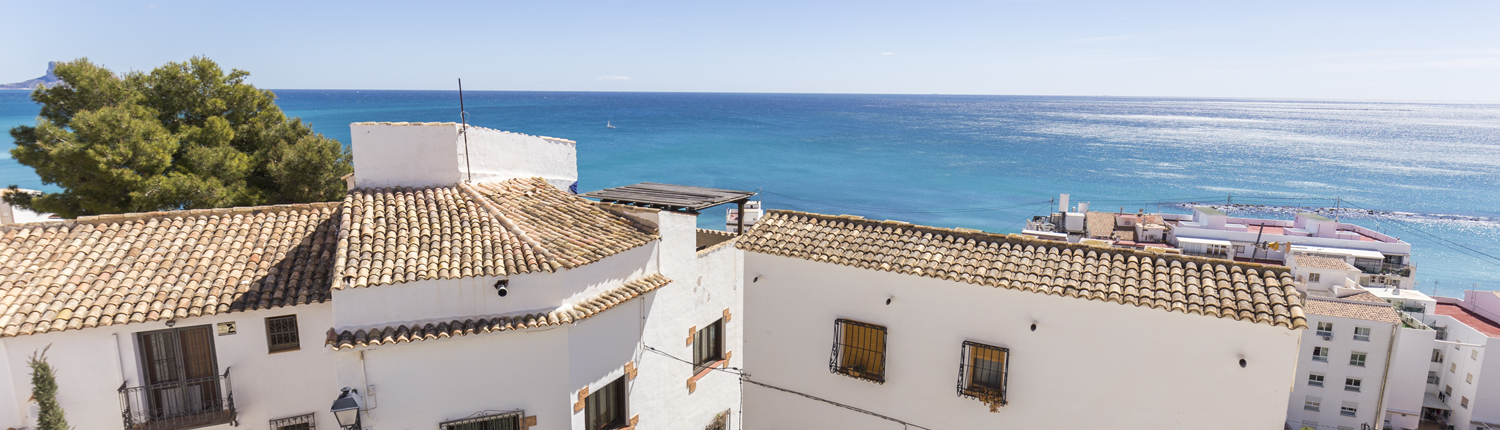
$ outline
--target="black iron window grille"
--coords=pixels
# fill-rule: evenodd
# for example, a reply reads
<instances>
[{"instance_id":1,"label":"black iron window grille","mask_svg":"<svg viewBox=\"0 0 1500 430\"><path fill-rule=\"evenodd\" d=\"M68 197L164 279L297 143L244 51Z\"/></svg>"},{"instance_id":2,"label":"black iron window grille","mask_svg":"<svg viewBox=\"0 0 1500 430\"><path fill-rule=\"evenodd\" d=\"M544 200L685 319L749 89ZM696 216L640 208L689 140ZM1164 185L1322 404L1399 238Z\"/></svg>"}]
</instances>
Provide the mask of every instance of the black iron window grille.
<instances>
[{"instance_id":1,"label":"black iron window grille","mask_svg":"<svg viewBox=\"0 0 1500 430\"><path fill-rule=\"evenodd\" d=\"M964 341L962 348L960 372L957 386L958 396L977 399L990 406L992 411L1007 404L1006 389L1008 373L1008 349L969 341Z\"/></svg>"},{"instance_id":2,"label":"black iron window grille","mask_svg":"<svg viewBox=\"0 0 1500 430\"><path fill-rule=\"evenodd\" d=\"M313 413L309 413L304 415L270 420L269 425L270 430L315 430L315 422Z\"/></svg>"},{"instance_id":3,"label":"black iron window grille","mask_svg":"<svg viewBox=\"0 0 1500 430\"><path fill-rule=\"evenodd\" d=\"M623 375L595 392L589 394L585 400L585 418L586 430L602 430L623 428L627 426L626 412L626 401L624 381Z\"/></svg>"},{"instance_id":4,"label":"black iron window grille","mask_svg":"<svg viewBox=\"0 0 1500 430\"><path fill-rule=\"evenodd\" d=\"M695 335L693 344L694 352L695 374L712 364L723 359L722 318L698 331Z\"/></svg>"},{"instance_id":5,"label":"black iron window grille","mask_svg":"<svg viewBox=\"0 0 1500 430\"><path fill-rule=\"evenodd\" d=\"M831 372L843 374L854 378L884 384L886 338L887 332L885 327L846 319L836 319L835 340L830 365Z\"/></svg>"},{"instance_id":6,"label":"black iron window grille","mask_svg":"<svg viewBox=\"0 0 1500 430\"><path fill-rule=\"evenodd\" d=\"M511 411L513 412L494 413L482 412L466 418L439 423L439 430L521 430L525 411Z\"/></svg>"},{"instance_id":7,"label":"black iron window grille","mask_svg":"<svg viewBox=\"0 0 1500 430\"><path fill-rule=\"evenodd\" d=\"M300 344L297 324L296 315L286 315L266 318L266 324L269 352L275 352L292 351L300 349Z\"/></svg>"}]
</instances>

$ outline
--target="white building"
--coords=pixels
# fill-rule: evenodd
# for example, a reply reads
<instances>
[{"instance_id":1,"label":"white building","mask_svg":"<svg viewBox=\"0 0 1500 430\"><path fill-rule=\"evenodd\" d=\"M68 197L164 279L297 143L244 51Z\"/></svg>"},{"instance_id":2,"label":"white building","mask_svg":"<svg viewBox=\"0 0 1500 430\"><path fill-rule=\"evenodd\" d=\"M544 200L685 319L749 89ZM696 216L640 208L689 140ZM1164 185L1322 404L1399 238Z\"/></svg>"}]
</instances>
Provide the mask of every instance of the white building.
<instances>
[{"instance_id":1,"label":"white building","mask_svg":"<svg viewBox=\"0 0 1500 430\"><path fill-rule=\"evenodd\" d=\"M1412 288L1414 266L1410 259L1412 245L1399 239L1358 225L1339 222L1314 213L1297 213L1294 220L1281 220L1233 217L1211 207L1195 207L1191 215L1162 214L1163 219L1170 224L1169 239L1187 254L1246 261L1281 262L1291 253L1307 254L1344 259L1360 270L1359 286ZM1258 248L1256 243L1290 243L1290 251Z\"/></svg>"},{"instance_id":2,"label":"white building","mask_svg":"<svg viewBox=\"0 0 1500 430\"><path fill-rule=\"evenodd\" d=\"M705 235L718 243L700 248L692 214L587 201L564 191L577 180L573 142L442 123L363 123L353 125L356 186L344 202L115 215L0 227L0 302L0 388L0 428L34 425L27 357L43 349L58 373L59 401L79 429L338 428L330 407L346 388L362 399L361 426L366 429L595 428L600 426L696 429L739 415L739 380L713 368L738 367L741 359L741 253L729 237Z\"/></svg>"},{"instance_id":3,"label":"white building","mask_svg":"<svg viewBox=\"0 0 1500 430\"><path fill-rule=\"evenodd\" d=\"M1281 428L1305 320L1300 299L1285 268L1068 243L887 221L772 210L736 245L745 251L745 370L757 384L745 385L745 429L824 428L1113 428L1256 429ZM844 406L840 407L781 390L792 391Z\"/></svg>"},{"instance_id":4,"label":"white building","mask_svg":"<svg viewBox=\"0 0 1500 430\"><path fill-rule=\"evenodd\" d=\"M1308 429L1362 429L1371 428L1416 429L1428 370L1427 352L1432 349L1435 332L1424 326L1403 324L1401 314L1388 303L1366 292L1339 297L1308 297L1305 306L1309 329L1304 331L1297 373L1288 407L1287 417L1290 427Z\"/></svg>"},{"instance_id":5,"label":"white building","mask_svg":"<svg viewBox=\"0 0 1500 430\"><path fill-rule=\"evenodd\" d=\"M1424 314L1413 314L1437 331L1436 346L1429 354L1432 360L1425 400L1421 411L1423 421L1434 422L1456 429L1490 430L1500 428L1500 354L1494 354L1500 346L1500 293L1476 291L1466 292L1463 300L1443 297L1437 298L1434 311Z\"/></svg>"}]
</instances>

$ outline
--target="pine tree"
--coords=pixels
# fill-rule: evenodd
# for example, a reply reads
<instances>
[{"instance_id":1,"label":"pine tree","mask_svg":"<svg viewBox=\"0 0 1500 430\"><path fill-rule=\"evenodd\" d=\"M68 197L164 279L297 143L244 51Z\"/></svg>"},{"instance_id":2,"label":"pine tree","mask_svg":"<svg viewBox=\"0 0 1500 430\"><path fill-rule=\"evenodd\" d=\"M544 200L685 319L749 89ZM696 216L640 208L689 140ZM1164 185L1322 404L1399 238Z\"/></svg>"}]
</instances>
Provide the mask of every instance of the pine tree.
<instances>
[{"instance_id":1,"label":"pine tree","mask_svg":"<svg viewBox=\"0 0 1500 430\"><path fill-rule=\"evenodd\" d=\"M346 191L342 176L352 172L350 152L341 143L317 133L298 118L287 118L274 103L275 95L246 83L247 72L233 69L227 74L211 59L196 57L184 63L169 63L148 73L134 72L118 74L83 59L58 64L55 71L64 84L35 90L31 98L42 106L36 125L11 128L16 147L10 152L17 162L34 168L44 183L61 186L62 192L36 194L11 192L4 201L34 211L55 213L66 218L113 213L330 201L341 199Z\"/></svg>"},{"instance_id":2,"label":"pine tree","mask_svg":"<svg viewBox=\"0 0 1500 430\"><path fill-rule=\"evenodd\" d=\"M46 351L50 348L50 344L39 352L33 354L29 359L28 364L32 370L33 397L39 406L38 430L69 430L65 413L58 403L56 397L58 390L58 386L55 379L55 370L46 360Z\"/></svg>"}]
</instances>

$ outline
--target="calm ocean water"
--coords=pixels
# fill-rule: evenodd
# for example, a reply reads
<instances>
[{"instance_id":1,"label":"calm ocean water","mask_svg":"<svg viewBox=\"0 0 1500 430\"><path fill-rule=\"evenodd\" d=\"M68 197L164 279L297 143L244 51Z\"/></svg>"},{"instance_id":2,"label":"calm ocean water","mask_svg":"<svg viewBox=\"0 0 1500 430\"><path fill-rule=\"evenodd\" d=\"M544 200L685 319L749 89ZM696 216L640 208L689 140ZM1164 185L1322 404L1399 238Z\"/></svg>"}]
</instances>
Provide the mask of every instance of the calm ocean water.
<instances>
[{"instance_id":1,"label":"calm ocean water","mask_svg":"<svg viewBox=\"0 0 1500 430\"><path fill-rule=\"evenodd\" d=\"M1500 104L1072 97L538 92L465 92L472 125L578 140L580 192L646 181L761 191L767 208L803 210L999 232L1018 232L1024 218L1049 211L1049 200L1064 192L1101 210L1184 212L1179 202L1356 207L1413 214L1349 219L1413 242L1420 290L1456 297L1464 289L1500 290L1500 155ZM348 143L350 121L458 121L457 92L281 90L279 104L291 115L310 121L319 132ZM33 122L37 109L25 92L0 91L0 127ZM48 190L29 169L7 158L0 160L0 183ZM701 226L722 228L724 212L716 210L701 217ZM607 119L619 128L605 129Z\"/></svg>"}]
</instances>

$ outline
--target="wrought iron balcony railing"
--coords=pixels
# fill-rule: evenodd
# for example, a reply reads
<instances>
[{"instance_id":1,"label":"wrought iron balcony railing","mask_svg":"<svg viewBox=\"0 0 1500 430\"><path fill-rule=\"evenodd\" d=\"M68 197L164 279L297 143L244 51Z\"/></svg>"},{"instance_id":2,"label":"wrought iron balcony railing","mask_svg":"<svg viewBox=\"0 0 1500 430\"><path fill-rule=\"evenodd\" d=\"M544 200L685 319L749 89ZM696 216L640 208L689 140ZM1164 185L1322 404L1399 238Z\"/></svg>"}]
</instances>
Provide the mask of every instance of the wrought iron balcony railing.
<instances>
[{"instance_id":1,"label":"wrought iron balcony railing","mask_svg":"<svg viewBox=\"0 0 1500 430\"><path fill-rule=\"evenodd\" d=\"M229 368L222 375L134 387L128 387L122 384L119 391L125 430L181 430L228 423L237 424Z\"/></svg>"}]
</instances>

